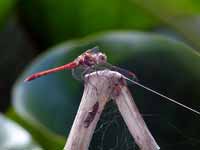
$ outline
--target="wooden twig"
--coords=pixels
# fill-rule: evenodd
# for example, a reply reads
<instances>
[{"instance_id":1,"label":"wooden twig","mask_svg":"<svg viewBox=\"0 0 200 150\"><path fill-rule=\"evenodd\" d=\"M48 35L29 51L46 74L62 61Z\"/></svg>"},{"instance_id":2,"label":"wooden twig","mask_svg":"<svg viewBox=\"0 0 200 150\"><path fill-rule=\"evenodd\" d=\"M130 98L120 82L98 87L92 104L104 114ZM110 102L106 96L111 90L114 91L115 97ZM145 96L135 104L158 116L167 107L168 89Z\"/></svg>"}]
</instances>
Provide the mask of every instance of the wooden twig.
<instances>
[{"instance_id":1,"label":"wooden twig","mask_svg":"<svg viewBox=\"0 0 200 150\"><path fill-rule=\"evenodd\" d=\"M122 116L131 134L134 138L135 141L141 150L159 150L160 148L157 144L147 127L135 103L129 91L126 86L121 86L121 90L119 94L115 99L115 101Z\"/></svg>"},{"instance_id":2,"label":"wooden twig","mask_svg":"<svg viewBox=\"0 0 200 150\"><path fill-rule=\"evenodd\" d=\"M102 70L104 71L99 71L86 75L85 80L85 86L83 96L76 116L66 143L64 150L88 150L90 142L94 132L97 123L104 108L104 107L109 100L114 98L121 113L127 125L130 132L134 138L139 147L143 150L158 150L159 148L155 141L151 135L136 106L132 99L131 95L126 86L125 82L122 77L122 75L117 72L106 70Z\"/></svg>"}]
</instances>

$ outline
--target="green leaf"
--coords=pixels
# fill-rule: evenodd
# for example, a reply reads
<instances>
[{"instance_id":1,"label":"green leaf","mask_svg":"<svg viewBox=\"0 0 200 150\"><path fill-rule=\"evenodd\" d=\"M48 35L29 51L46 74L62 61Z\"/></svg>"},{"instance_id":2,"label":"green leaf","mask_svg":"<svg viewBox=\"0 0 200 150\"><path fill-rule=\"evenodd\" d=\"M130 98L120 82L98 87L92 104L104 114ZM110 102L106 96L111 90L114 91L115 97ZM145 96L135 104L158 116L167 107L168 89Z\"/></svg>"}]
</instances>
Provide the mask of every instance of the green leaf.
<instances>
[{"instance_id":1,"label":"green leaf","mask_svg":"<svg viewBox=\"0 0 200 150\"><path fill-rule=\"evenodd\" d=\"M18 115L14 110L13 108L10 108L6 115L7 116L22 126L27 129L34 139L36 139L39 144L46 149L50 150L61 149L63 148L63 144L65 141L65 139L64 139L58 135L53 133L49 130L47 130L44 126L36 124L35 126L34 122L28 122L23 118Z\"/></svg>"},{"instance_id":2,"label":"green leaf","mask_svg":"<svg viewBox=\"0 0 200 150\"><path fill-rule=\"evenodd\" d=\"M199 40L200 38L198 33L199 33L197 20L200 10L200 4L198 0L175 0L177 1L171 0L166 1L154 0L149 1L139 0L131 0L133 4L133 5L137 5L144 9L143 10L143 11L150 15L151 15L172 29L177 32L190 44L198 51L200 51L200 47Z\"/></svg>"},{"instance_id":3,"label":"green leaf","mask_svg":"<svg viewBox=\"0 0 200 150\"><path fill-rule=\"evenodd\" d=\"M149 10L154 13L159 13L154 15L165 17L163 16L168 17L184 16L187 15L196 14L200 12L200 5L199 1L195 0L175 0L177 1L171 0L166 1L154 0L149 1L141 0L130 0L140 5L144 8L148 10Z\"/></svg>"},{"instance_id":4,"label":"green leaf","mask_svg":"<svg viewBox=\"0 0 200 150\"><path fill-rule=\"evenodd\" d=\"M1 27L6 19L6 17L10 14L12 9L14 6L16 2L15 0L1 0L0 3L0 27Z\"/></svg>"},{"instance_id":5,"label":"green leaf","mask_svg":"<svg viewBox=\"0 0 200 150\"><path fill-rule=\"evenodd\" d=\"M17 124L12 121L9 119L5 117L1 114L0 115L0 122L1 126L0 131L0 149L3 150L42 150L32 139L31 135L25 130Z\"/></svg>"},{"instance_id":6,"label":"green leaf","mask_svg":"<svg viewBox=\"0 0 200 150\"><path fill-rule=\"evenodd\" d=\"M178 33L182 36L184 37L185 41L193 47L199 52L200 52L200 42L199 44L200 36L199 27L200 17L198 15L195 15L191 16L180 18L176 20L173 21L175 25L177 33Z\"/></svg>"},{"instance_id":7,"label":"green leaf","mask_svg":"<svg viewBox=\"0 0 200 150\"><path fill-rule=\"evenodd\" d=\"M80 0L76 1L70 0L42 0L38 1L32 0L21 0L19 5L22 18L34 34L38 38L42 41L42 44L51 45L70 38L79 37L86 35L90 33L113 29L148 29L154 27L158 23L155 19L133 4L128 0L110 0L105 2L101 0Z\"/></svg>"},{"instance_id":8,"label":"green leaf","mask_svg":"<svg viewBox=\"0 0 200 150\"><path fill-rule=\"evenodd\" d=\"M104 34L103 33L96 36L91 36L82 40L72 41L61 44L52 48L32 62L16 83L13 90L13 101L14 107L18 114L27 121L35 126L43 126L53 133L66 138L69 132L81 98L83 87L80 82L74 80L71 75L70 71L66 71L60 72L43 77L28 83L22 81L29 75L35 72L65 64L78 56L82 52L97 45L108 55L108 61L116 65L133 71L138 77L141 83L183 103L191 107L198 109L200 95L199 91L200 87L200 56L194 50L182 43L162 37L162 36L147 33L135 32L109 32ZM194 137L198 137L199 125L199 120L195 119L195 114L171 103L158 96L133 85L130 87L134 98L142 114L152 114L152 117L145 117L148 126L162 148L169 144L173 144L175 140L180 143L183 139L185 144L179 145L174 144L173 149L181 148L182 149L186 148L195 149L191 142L186 140L184 135ZM128 133L124 134L124 125L121 117L115 117L115 115L104 115L103 120L111 123L108 131L98 125L99 132L95 134L91 145L94 150L100 146L101 141L100 137L104 135L103 144L105 149L109 149L115 145L117 137L129 137L129 143L134 142ZM114 106L108 107L107 111L111 112L117 108ZM122 143L122 147L118 147L119 150L128 148ZM183 133L179 135L179 130ZM110 121L115 118L116 121Z\"/></svg>"}]
</instances>

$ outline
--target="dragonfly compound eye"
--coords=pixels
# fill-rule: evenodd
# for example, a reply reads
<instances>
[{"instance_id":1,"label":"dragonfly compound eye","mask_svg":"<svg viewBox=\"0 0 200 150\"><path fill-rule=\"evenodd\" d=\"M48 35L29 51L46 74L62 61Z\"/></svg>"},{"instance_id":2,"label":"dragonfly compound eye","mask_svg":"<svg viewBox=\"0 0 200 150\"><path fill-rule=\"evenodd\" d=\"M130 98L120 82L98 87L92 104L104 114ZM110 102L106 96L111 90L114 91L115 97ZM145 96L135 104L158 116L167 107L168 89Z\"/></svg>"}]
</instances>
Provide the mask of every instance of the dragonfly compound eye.
<instances>
[{"instance_id":1,"label":"dragonfly compound eye","mask_svg":"<svg viewBox=\"0 0 200 150\"><path fill-rule=\"evenodd\" d=\"M99 54L98 59L97 63L98 61L98 64L106 63L107 59L106 55L101 53L102 54Z\"/></svg>"}]
</instances>

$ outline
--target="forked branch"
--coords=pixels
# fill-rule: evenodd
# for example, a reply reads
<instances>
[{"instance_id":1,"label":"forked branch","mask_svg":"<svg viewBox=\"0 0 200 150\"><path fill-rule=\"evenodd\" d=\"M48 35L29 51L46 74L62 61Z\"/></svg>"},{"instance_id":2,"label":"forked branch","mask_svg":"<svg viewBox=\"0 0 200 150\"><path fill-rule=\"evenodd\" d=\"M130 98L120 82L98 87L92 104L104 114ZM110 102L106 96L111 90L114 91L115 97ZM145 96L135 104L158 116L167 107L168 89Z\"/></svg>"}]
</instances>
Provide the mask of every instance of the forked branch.
<instances>
[{"instance_id":1,"label":"forked branch","mask_svg":"<svg viewBox=\"0 0 200 150\"><path fill-rule=\"evenodd\" d=\"M102 70L104 71L99 71L86 75L85 80L85 86L83 96L76 116L65 146L63 150L88 150L89 146L91 140L97 123L103 110L105 105L111 98L115 100L119 110L124 120L127 125L129 130L135 141L141 150L158 150L159 148L153 137L149 131L137 108L121 74L117 72L106 70Z\"/></svg>"}]
</instances>

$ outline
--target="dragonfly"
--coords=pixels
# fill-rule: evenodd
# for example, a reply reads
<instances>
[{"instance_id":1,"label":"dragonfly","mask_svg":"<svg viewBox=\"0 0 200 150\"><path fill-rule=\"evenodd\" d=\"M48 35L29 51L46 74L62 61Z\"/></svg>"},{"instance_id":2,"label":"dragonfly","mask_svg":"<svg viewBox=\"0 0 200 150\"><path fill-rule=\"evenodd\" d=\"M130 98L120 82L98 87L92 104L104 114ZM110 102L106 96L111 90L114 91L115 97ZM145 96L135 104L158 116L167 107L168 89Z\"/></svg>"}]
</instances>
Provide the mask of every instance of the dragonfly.
<instances>
[{"instance_id":1,"label":"dragonfly","mask_svg":"<svg viewBox=\"0 0 200 150\"><path fill-rule=\"evenodd\" d=\"M39 72L33 74L27 77L24 81L27 82L31 81L38 78L46 75L49 74L64 70L72 70L72 74L75 79L82 80L84 77L84 75L98 70L108 69L114 71L119 72L125 80L126 80L140 87L157 95L161 97L165 100L167 100L184 108L190 111L199 115L200 115L200 112L194 109L179 102L178 101L156 91L140 83L139 82L139 81L134 73L130 71L113 65L107 62L107 55L101 52L100 51L99 47L95 47L90 49L86 51L72 61L64 65L54 68Z\"/></svg>"}]
</instances>

